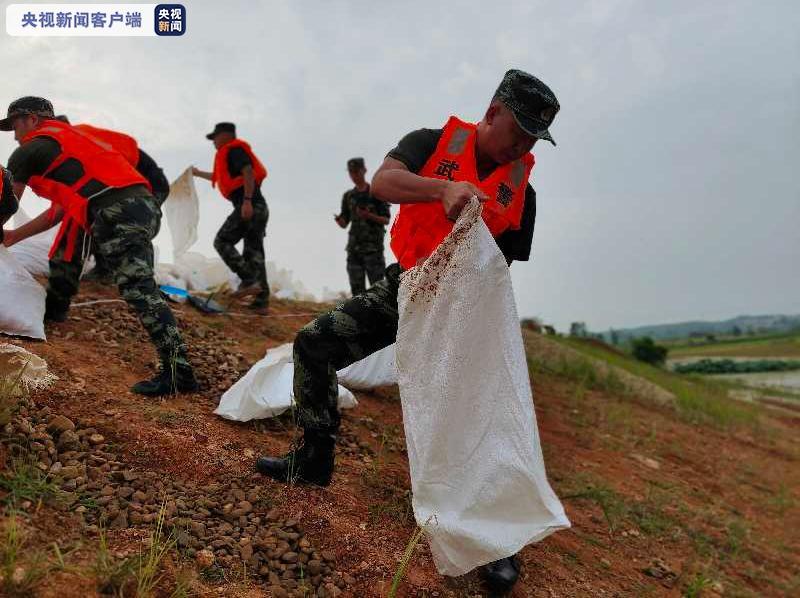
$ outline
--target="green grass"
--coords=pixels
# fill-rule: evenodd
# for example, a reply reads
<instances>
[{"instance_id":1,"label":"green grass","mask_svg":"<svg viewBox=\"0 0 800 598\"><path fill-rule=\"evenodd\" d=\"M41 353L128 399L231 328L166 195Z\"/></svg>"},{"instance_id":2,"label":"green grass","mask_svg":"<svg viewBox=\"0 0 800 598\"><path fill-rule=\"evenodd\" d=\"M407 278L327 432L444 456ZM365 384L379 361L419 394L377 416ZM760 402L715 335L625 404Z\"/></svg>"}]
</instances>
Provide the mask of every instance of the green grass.
<instances>
[{"instance_id":1,"label":"green grass","mask_svg":"<svg viewBox=\"0 0 800 598\"><path fill-rule=\"evenodd\" d=\"M698 424L709 424L722 428L744 425L754 425L758 423L759 408L728 398L728 386L715 381L682 375L641 362L595 345L570 338L557 338L556 341L574 349L590 357L601 360L663 388L675 396L675 406L678 412L685 420Z\"/></svg>"},{"instance_id":2,"label":"green grass","mask_svg":"<svg viewBox=\"0 0 800 598\"><path fill-rule=\"evenodd\" d=\"M8 505L18 505L25 501L33 503L57 499L61 496L61 492L56 482L35 466L34 462L29 458L20 457L11 461L7 470L0 474L0 489L5 495L2 502Z\"/></svg>"},{"instance_id":3,"label":"green grass","mask_svg":"<svg viewBox=\"0 0 800 598\"><path fill-rule=\"evenodd\" d=\"M0 587L3 596L16 597L26 597L34 595L34 590L36 586L50 571L43 554L39 551L31 550L26 547L25 535L19 524L16 513L13 509L6 518L0 539L0 572L2 576ZM24 556L25 562L21 562Z\"/></svg>"},{"instance_id":4,"label":"green grass","mask_svg":"<svg viewBox=\"0 0 800 598\"><path fill-rule=\"evenodd\" d=\"M690 345L684 341L677 343L661 343L669 348L669 358L700 356L739 357L800 357L800 332L789 333L756 337L737 337L722 339L715 342L700 342Z\"/></svg>"}]
</instances>

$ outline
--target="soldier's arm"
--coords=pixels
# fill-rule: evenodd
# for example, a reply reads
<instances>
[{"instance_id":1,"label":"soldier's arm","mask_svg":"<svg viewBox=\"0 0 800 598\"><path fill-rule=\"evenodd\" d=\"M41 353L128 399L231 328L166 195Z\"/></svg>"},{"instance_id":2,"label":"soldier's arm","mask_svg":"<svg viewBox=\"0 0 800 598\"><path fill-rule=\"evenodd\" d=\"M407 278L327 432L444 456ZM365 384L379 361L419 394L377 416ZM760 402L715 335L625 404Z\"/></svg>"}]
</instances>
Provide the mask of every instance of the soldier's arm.
<instances>
[{"instance_id":1,"label":"soldier's arm","mask_svg":"<svg viewBox=\"0 0 800 598\"><path fill-rule=\"evenodd\" d=\"M244 194L244 200L251 200L255 190L255 179L252 165L248 164L242 167L241 173L243 178Z\"/></svg>"},{"instance_id":2,"label":"soldier's arm","mask_svg":"<svg viewBox=\"0 0 800 598\"><path fill-rule=\"evenodd\" d=\"M203 171L195 167L192 167L192 172L193 176L211 181L213 177L213 173L207 171Z\"/></svg>"},{"instance_id":3,"label":"soldier's arm","mask_svg":"<svg viewBox=\"0 0 800 598\"><path fill-rule=\"evenodd\" d=\"M341 228L347 228L350 222L351 218L350 210L349 193L346 192L342 197L340 213L338 215L334 215L335 220Z\"/></svg>"},{"instance_id":4,"label":"soldier's arm","mask_svg":"<svg viewBox=\"0 0 800 598\"><path fill-rule=\"evenodd\" d=\"M43 232L60 223L63 217L63 209L58 206L54 206L53 210L48 210L42 213L19 228L5 231L3 242L5 246L9 247L25 239Z\"/></svg>"},{"instance_id":5,"label":"soldier's arm","mask_svg":"<svg viewBox=\"0 0 800 598\"><path fill-rule=\"evenodd\" d=\"M390 203L400 204L421 203L441 201L449 218L455 219L469 200L474 196L481 201L485 201L489 198L477 187L470 183L462 181L458 182L441 179L428 178L412 173L404 163L392 157L387 157L374 176L372 183L372 191L374 196Z\"/></svg>"}]
</instances>

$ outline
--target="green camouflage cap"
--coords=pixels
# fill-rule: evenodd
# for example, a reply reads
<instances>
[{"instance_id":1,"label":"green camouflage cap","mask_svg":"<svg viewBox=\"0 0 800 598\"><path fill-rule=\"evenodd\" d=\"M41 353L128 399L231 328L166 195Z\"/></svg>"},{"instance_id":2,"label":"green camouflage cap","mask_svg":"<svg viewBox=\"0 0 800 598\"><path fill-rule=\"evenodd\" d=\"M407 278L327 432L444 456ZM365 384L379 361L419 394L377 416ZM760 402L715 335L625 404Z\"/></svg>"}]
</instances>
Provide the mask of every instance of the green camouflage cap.
<instances>
[{"instance_id":1,"label":"green camouflage cap","mask_svg":"<svg viewBox=\"0 0 800 598\"><path fill-rule=\"evenodd\" d=\"M365 163L364 158L360 157L355 157L347 160L347 166L348 170L357 170L365 168Z\"/></svg>"},{"instance_id":2,"label":"green camouflage cap","mask_svg":"<svg viewBox=\"0 0 800 598\"><path fill-rule=\"evenodd\" d=\"M518 124L526 133L540 139L547 140L556 145L548 129L561 107L552 90L544 83L532 75L521 70L513 69L506 72L497 90L495 97L511 110Z\"/></svg>"},{"instance_id":3,"label":"green camouflage cap","mask_svg":"<svg viewBox=\"0 0 800 598\"><path fill-rule=\"evenodd\" d=\"M27 96L14 101L9 105L6 119L0 120L0 131L10 131L14 128L12 127L13 119L19 116L30 115L36 115L48 118L54 118L54 110L51 102L44 98L31 96Z\"/></svg>"}]
</instances>

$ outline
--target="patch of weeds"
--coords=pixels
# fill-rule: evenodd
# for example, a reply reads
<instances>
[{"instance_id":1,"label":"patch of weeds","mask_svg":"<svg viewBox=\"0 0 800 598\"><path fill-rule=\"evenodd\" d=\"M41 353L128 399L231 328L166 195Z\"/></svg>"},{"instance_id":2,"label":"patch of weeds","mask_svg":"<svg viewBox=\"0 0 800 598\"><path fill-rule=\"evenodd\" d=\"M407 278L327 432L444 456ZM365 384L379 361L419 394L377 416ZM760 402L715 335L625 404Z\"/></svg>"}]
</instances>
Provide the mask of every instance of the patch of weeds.
<instances>
[{"instance_id":1,"label":"patch of weeds","mask_svg":"<svg viewBox=\"0 0 800 598\"><path fill-rule=\"evenodd\" d=\"M675 520L667 514L664 509L671 500L671 497L668 492L658 489L651 485L649 486L645 500L633 503L629 507L629 513L641 531L649 535L661 535L667 532L676 526Z\"/></svg>"},{"instance_id":2,"label":"patch of weeds","mask_svg":"<svg viewBox=\"0 0 800 598\"><path fill-rule=\"evenodd\" d=\"M612 403L605 409L605 418L607 426L615 433L615 436L619 436L627 438L631 435L632 423L632 411L629 405L622 403Z\"/></svg>"},{"instance_id":3,"label":"patch of weeds","mask_svg":"<svg viewBox=\"0 0 800 598\"><path fill-rule=\"evenodd\" d=\"M218 582L226 581L225 571L219 566L211 565L213 566L205 568L200 571L200 576L203 580L211 583Z\"/></svg>"},{"instance_id":4,"label":"patch of weeds","mask_svg":"<svg viewBox=\"0 0 800 598\"><path fill-rule=\"evenodd\" d=\"M562 500L587 500L596 503L602 510L607 523L611 531L615 531L626 515L628 510L624 500L612 489L602 482L594 481L590 481L579 491L562 495Z\"/></svg>"},{"instance_id":5,"label":"patch of weeds","mask_svg":"<svg viewBox=\"0 0 800 598\"><path fill-rule=\"evenodd\" d=\"M7 471L0 473L0 490L6 494L4 501L6 505L20 504L25 501L36 503L60 498L61 492L56 482L38 468L32 458L23 457L12 460Z\"/></svg>"},{"instance_id":6,"label":"patch of weeds","mask_svg":"<svg viewBox=\"0 0 800 598\"><path fill-rule=\"evenodd\" d=\"M373 522L383 517L391 518L401 524L409 523L413 521L413 510L411 494L410 490L401 491L392 491L391 496L385 500L374 503L369 506L370 521Z\"/></svg>"},{"instance_id":7,"label":"patch of weeds","mask_svg":"<svg viewBox=\"0 0 800 598\"><path fill-rule=\"evenodd\" d=\"M713 538L712 538L702 531L693 529L687 529L687 533L693 544L695 552L700 556L705 558L713 556L715 553L715 546Z\"/></svg>"},{"instance_id":8,"label":"patch of weeds","mask_svg":"<svg viewBox=\"0 0 800 598\"><path fill-rule=\"evenodd\" d=\"M589 534L585 534L579 531L575 530L572 532L579 538L588 544L597 547L604 548L608 548L608 546L600 540Z\"/></svg>"},{"instance_id":9,"label":"patch of weeds","mask_svg":"<svg viewBox=\"0 0 800 598\"><path fill-rule=\"evenodd\" d=\"M42 553L38 551L32 551L25 548L25 532L20 528L16 513L13 509L5 521L0 539L0 570L2 577L0 584L4 596L15 597L25 597L33 595L34 589L38 583L48 572L49 568ZM25 563L20 562L23 555L27 558Z\"/></svg>"},{"instance_id":10,"label":"patch of weeds","mask_svg":"<svg viewBox=\"0 0 800 598\"><path fill-rule=\"evenodd\" d=\"M166 502L163 502L159 511L154 530L150 533L145 552L140 554L137 560L138 564L134 574L137 586L136 596L144 597L151 596L155 587L161 580L163 576L160 572L165 558L176 545L176 539L174 530L168 534L164 534L164 522L166 514Z\"/></svg>"},{"instance_id":11,"label":"patch of weeds","mask_svg":"<svg viewBox=\"0 0 800 598\"><path fill-rule=\"evenodd\" d=\"M785 514L787 510L792 509L795 505L795 499L791 491L782 481L777 491L769 500L769 505L781 515Z\"/></svg>"},{"instance_id":12,"label":"patch of weeds","mask_svg":"<svg viewBox=\"0 0 800 598\"><path fill-rule=\"evenodd\" d=\"M133 575L135 564L131 559L117 559L111 553L108 546L107 531L101 527L95 560L91 568L97 582L98 592L121 598L125 595L125 589L133 580Z\"/></svg>"},{"instance_id":13,"label":"patch of weeds","mask_svg":"<svg viewBox=\"0 0 800 598\"><path fill-rule=\"evenodd\" d=\"M171 593L169 598L189 598L190 594L191 586L190 576L184 573L178 576L175 587Z\"/></svg>"},{"instance_id":14,"label":"patch of weeds","mask_svg":"<svg viewBox=\"0 0 800 598\"><path fill-rule=\"evenodd\" d=\"M731 520L726 529L724 544L724 550L727 556L732 559L738 558L746 548L746 544L749 534L749 529L744 521L738 519Z\"/></svg>"},{"instance_id":15,"label":"patch of weeds","mask_svg":"<svg viewBox=\"0 0 800 598\"><path fill-rule=\"evenodd\" d=\"M425 533L425 528L429 525L431 520L430 520L422 527L417 527L408 542L402 558L393 578L391 586L386 598L395 598L400 585L413 556L415 550Z\"/></svg>"},{"instance_id":16,"label":"patch of weeds","mask_svg":"<svg viewBox=\"0 0 800 598\"><path fill-rule=\"evenodd\" d=\"M566 564L570 569L573 569L580 566L581 562L579 556L575 553L568 550L562 554L565 565Z\"/></svg>"},{"instance_id":17,"label":"patch of weeds","mask_svg":"<svg viewBox=\"0 0 800 598\"><path fill-rule=\"evenodd\" d=\"M86 508L87 510L94 511L98 510L100 507L95 498L90 495L86 494L80 494L78 501L78 505Z\"/></svg>"},{"instance_id":18,"label":"patch of weeds","mask_svg":"<svg viewBox=\"0 0 800 598\"><path fill-rule=\"evenodd\" d=\"M686 586L683 593L684 598L700 598L703 594L704 590L708 588L712 585L712 581L703 574L698 572L695 576Z\"/></svg>"}]
</instances>

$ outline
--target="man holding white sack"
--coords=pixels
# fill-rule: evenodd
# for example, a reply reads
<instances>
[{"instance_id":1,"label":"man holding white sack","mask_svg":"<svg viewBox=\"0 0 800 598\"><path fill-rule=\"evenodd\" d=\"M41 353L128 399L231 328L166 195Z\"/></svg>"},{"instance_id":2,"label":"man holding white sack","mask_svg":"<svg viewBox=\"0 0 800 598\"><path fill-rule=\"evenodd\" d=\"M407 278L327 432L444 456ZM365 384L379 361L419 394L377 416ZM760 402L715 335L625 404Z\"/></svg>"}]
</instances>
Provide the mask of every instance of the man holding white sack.
<instances>
[{"instance_id":1,"label":"man holding white sack","mask_svg":"<svg viewBox=\"0 0 800 598\"><path fill-rule=\"evenodd\" d=\"M398 332L398 294L401 273L423 263L453 229L453 222L472 198L483 202L482 218L508 262L529 260L535 217L535 192L527 182L535 161L530 151L539 138L554 143L548 129L560 107L554 93L536 77L518 70L507 71L482 120L474 125L452 116L442 129L421 129L408 134L388 155L373 179L373 194L380 199L402 205L391 232L391 247L399 262L387 267L385 279L315 320L299 332L294 345L294 394L304 435L302 444L283 458L260 457L256 465L258 471L277 480L329 485L334 467L334 443L340 420L336 399L336 371L394 342ZM519 566L513 556L486 565L484 575L493 591L510 591L519 576Z\"/></svg>"}]
</instances>

